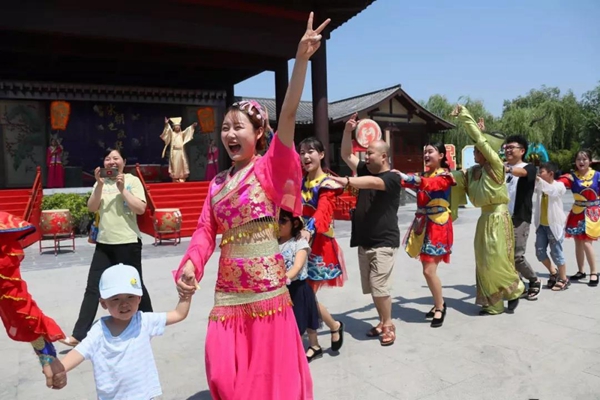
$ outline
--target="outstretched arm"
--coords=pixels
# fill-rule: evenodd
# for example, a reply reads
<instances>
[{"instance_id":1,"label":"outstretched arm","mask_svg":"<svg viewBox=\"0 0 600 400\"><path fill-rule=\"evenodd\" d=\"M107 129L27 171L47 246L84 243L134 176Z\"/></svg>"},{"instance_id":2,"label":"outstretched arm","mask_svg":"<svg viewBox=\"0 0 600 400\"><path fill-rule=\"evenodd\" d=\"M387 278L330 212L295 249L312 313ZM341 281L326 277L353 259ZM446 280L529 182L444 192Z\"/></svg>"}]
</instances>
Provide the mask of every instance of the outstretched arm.
<instances>
[{"instance_id":1,"label":"outstretched arm","mask_svg":"<svg viewBox=\"0 0 600 400\"><path fill-rule=\"evenodd\" d=\"M309 59L320 48L321 33L329 23L329 19L325 20L318 28L313 29L314 12L311 12L308 20L306 32L304 34L299 43L293 70L281 111L278 122L278 137L285 146L290 147L294 147L294 139L296 116L297 111L301 98L305 81L307 68Z\"/></svg>"},{"instance_id":2,"label":"outstretched arm","mask_svg":"<svg viewBox=\"0 0 600 400\"><path fill-rule=\"evenodd\" d=\"M540 190L548 196L551 197L562 197L566 192L566 188L564 184L560 184L556 185L550 184L542 179L539 175L536 179L536 190Z\"/></svg>"},{"instance_id":3,"label":"outstretched arm","mask_svg":"<svg viewBox=\"0 0 600 400\"><path fill-rule=\"evenodd\" d=\"M77 349L73 349L61 360L65 370L65 372L68 372L72 370L82 363L85 359L84 357Z\"/></svg>"},{"instance_id":4,"label":"outstretched arm","mask_svg":"<svg viewBox=\"0 0 600 400\"><path fill-rule=\"evenodd\" d=\"M378 177L372 176L348 177L329 177L344 186L348 185L358 189L369 189L382 191L386 191L386 185L383 179Z\"/></svg>"},{"instance_id":5,"label":"outstretched arm","mask_svg":"<svg viewBox=\"0 0 600 400\"><path fill-rule=\"evenodd\" d=\"M191 296L180 296L179 301L175 309L166 313L166 324L167 326L183 321L188 315L191 303Z\"/></svg>"},{"instance_id":6,"label":"outstretched arm","mask_svg":"<svg viewBox=\"0 0 600 400\"><path fill-rule=\"evenodd\" d=\"M490 146L485 137L480 130L478 125L467 109L461 105L457 105L451 115L458 117L458 119L464 126L469 137L475 142L475 146L490 164L496 176L500 177L504 177L504 165L498 153Z\"/></svg>"},{"instance_id":7,"label":"outstretched arm","mask_svg":"<svg viewBox=\"0 0 600 400\"><path fill-rule=\"evenodd\" d=\"M305 238L309 241L314 237L316 233L326 233L330 228L333 218L335 206L335 199L338 193L334 190L322 188L318 193L319 198L316 211L311 217L307 219L305 230L310 233L310 237Z\"/></svg>"},{"instance_id":8,"label":"outstretched arm","mask_svg":"<svg viewBox=\"0 0 600 400\"><path fill-rule=\"evenodd\" d=\"M346 123L343 135L341 147L341 156L344 161L353 172L356 173L358 165L360 161L358 157L353 153L352 138L352 133L356 127L358 123L357 118L357 113L354 113Z\"/></svg>"},{"instance_id":9,"label":"outstretched arm","mask_svg":"<svg viewBox=\"0 0 600 400\"><path fill-rule=\"evenodd\" d=\"M163 131L160 137L165 143L165 145L168 145L170 143L171 135L171 131L172 133L171 127L168 121L168 118L165 118L165 123Z\"/></svg>"},{"instance_id":10,"label":"outstretched arm","mask_svg":"<svg viewBox=\"0 0 600 400\"><path fill-rule=\"evenodd\" d=\"M216 236L218 228L216 220L213 214L210 194L205 200L200 218L195 232L192 237L187 251L182 260L178 269L172 272L177 283L179 293L186 296L194 293L204 273L204 268L209 259L214 251L216 244Z\"/></svg>"},{"instance_id":11,"label":"outstretched arm","mask_svg":"<svg viewBox=\"0 0 600 400\"><path fill-rule=\"evenodd\" d=\"M572 186L573 180L572 175L570 174L565 174L555 180L558 182L562 183L568 191L569 190L570 190Z\"/></svg>"}]
</instances>

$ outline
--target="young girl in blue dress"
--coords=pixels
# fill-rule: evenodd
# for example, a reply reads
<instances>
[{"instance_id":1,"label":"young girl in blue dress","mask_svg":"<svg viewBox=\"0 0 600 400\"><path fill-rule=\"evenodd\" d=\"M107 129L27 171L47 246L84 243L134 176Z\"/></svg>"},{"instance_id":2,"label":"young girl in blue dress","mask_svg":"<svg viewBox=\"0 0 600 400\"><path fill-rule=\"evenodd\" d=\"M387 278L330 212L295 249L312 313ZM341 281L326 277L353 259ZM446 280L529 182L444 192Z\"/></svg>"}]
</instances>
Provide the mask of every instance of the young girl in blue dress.
<instances>
[{"instance_id":1,"label":"young girl in blue dress","mask_svg":"<svg viewBox=\"0 0 600 400\"><path fill-rule=\"evenodd\" d=\"M279 243L280 251L284 258L286 267L286 273L288 289L293 303L293 310L301 337L308 330L315 333L319 326L319 315L315 295L308 282L307 262L310 251L310 245L305 239L300 238L299 234L304 225L299 217L295 217L289 212L281 209L279 219ZM312 349L314 355L308 359L309 362L317 358L321 358L323 353L320 347L316 346ZM309 341L312 346L316 339L309 336Z\"/></svg>"}]
</instances>

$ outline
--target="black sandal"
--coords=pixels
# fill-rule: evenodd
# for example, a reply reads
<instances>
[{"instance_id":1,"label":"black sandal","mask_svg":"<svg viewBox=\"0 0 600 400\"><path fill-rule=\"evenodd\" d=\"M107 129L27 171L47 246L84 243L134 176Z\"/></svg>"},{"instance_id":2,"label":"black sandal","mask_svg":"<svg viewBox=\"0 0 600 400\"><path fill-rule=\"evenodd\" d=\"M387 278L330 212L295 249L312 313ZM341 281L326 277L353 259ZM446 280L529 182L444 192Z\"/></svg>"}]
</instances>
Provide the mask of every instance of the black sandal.
<instances>
[{"instance_id":1,"label":"black sandal","mask_svg":"<svg viewBox=\"0 0 600 400\"><path fill-rule=\"evenodd\" d=\"M425 314L425 318L428 319L434 318L436 309L434 305L430 311ZM445 301L443 305L444 313L446 310L446 306Z\"/></svg>"},{"instance_id":2,"label":"black sandal","mask_svg":"<svg viewBox=\"0 0 600 400\"><path fill-rule=\"evenodd\" d=\"M316 348L313 346L312 346L308 348L310 349L308 350L312 350L312 354L310 355L311 356L307 355L307 360L309 364L312 361L323 357L323 351L321 347Z\"/></svg>"},{"instance_id":3,"label":"black sandal","mask_svg":"<svg viewBox=\"0 0 600 400\"><path fill-rule=\"evenodd\" d=\"M590 274L590 278L588 284L588 286L593 287L597 287L599 282L600 277L598 273L594 274ZM594 277L597 279L592 279L592 277Z\"/></svg>"},{"instance_id":4,"label":"black sandal","mask_svg":"<svg viewBox=\"0 0 600 400\"><path fill-rule=\"evenodd\" d=\"M570 277L571 282L572 281L578 281L587 277L587 274L583 272L579 271L574 275Z\"/></svg>"},{"instance_id":5,"label":"black sandal","mask_svg":"<svg viewBox=\"0 0 600 400\"><path fill-rule=\"evenodd\" d=\"M550 289L552 289L556 283L558 278L558 271L555 273L550 275L549 279L548 280L547 287Z\"/></svg>"},{"instance_id":6,"label":"black sandal","mask_svg":"<svg viewBox=\"0 0 600 400\"><path fill-rule=\"evenodd\" d=\"M340 326L339 327L336 331L330 331L330 332L332 336L331 349L336 352L340 350L343 344L344 336L344 326L343 322L339 321ZM339 338L337 341L333 341L333 335L335 334L337 333L339 334Z\"/></svg>"},{"instance_id":7,"label":"black sandal","mask_svg":"<svg viewBox=\"0 0 600 400\"><path fill-rule=\"evenodd\" d=\"M527 300L533 301L537 300L541 290L541 280L539 279L533 282L530 281L529 286L527 293Z\"/></svg>"},{"instance_id":8,"label":"black sandal","mask_svg":"<svg viewBox=\"0 0 600 400\"><path fill-rule=\"evenodd\" d=\"M443 309L435 309L434 312L434 317L436 312L440 312L442 314L441 318L433 318L430 326L433 328L437 328L442 326L443 325L446 314L447 309L445 305L445 303Z\"/></svg>"},{"instance_id":9,"label":"black sandal","mask_svg":"<svg viewBox=\"0 0 600 400\"><path fill-rule=\"evenodd\" d=\"M570 284L569 280L558 279L555 285L553 286L552 291L558 292L556 291L562 291L567 290L570 285Z\"/></svg>"}]
</instances>

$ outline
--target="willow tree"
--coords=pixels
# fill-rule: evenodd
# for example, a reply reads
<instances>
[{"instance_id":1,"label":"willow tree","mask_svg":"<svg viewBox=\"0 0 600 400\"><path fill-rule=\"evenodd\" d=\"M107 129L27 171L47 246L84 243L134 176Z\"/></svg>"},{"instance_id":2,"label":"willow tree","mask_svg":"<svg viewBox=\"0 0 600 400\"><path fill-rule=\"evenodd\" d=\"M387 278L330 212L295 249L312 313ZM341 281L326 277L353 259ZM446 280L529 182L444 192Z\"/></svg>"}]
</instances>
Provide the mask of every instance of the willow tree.
<instances>
[{"instance_id":1,"label":"willow tree","mask_svg":"<svg viewBox=\"0 0 600 400\"><path fill-rule=\"evenodd\" d=\"M500 125L502 131L508 134L520 134L524 136L531 142L541 143L551 150L571 149L579 145L583 124L583 116L581 107L573 93L569 91L562 97L559 88L549 88L544 86L540 89L532 89L526 96L520 96L513 100L505 101Z\"/></svg>"}]
</instances>

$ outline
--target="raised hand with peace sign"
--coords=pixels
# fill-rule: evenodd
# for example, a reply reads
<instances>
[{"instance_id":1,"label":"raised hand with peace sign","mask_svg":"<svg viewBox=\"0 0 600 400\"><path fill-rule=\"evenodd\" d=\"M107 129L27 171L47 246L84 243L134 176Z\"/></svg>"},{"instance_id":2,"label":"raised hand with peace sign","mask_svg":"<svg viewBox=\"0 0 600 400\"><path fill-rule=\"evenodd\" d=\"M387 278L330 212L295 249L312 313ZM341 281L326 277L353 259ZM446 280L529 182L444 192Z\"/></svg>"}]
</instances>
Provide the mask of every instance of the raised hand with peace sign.
<instances>
[{"instance_id":1,"label":"raised hand with peace sign","mask_svg":"<svg viewBox=\"0 0 600 400\"><path fill-rule=\"evenodd\" d=\"M326 19L317 29L313 29L314 12L311 12L308 19L306 31L300 41L298 47L297 51L296 58L302 58L308 60L319 48L321 44L322 35L321 34L325 28L331 21L330 19Z\"/></svg>"},{"instance_id":2,"label":"raised hand with peace sign","mask_svg":"<svg viewBox=\"0 0 600 400\"><path fill-rule=\"evenodd\" d=\"M326 19L318 28L313 29L314 12L311 12L308 19L306 30L299 42L294 66L280 114L278 117L278 137L281 142L288 147L294 147L295 119L305 82L306 74L310 57L319 49L322 37L321 33L330 22L330 19Z\"/></svg>"}]
</instances>

